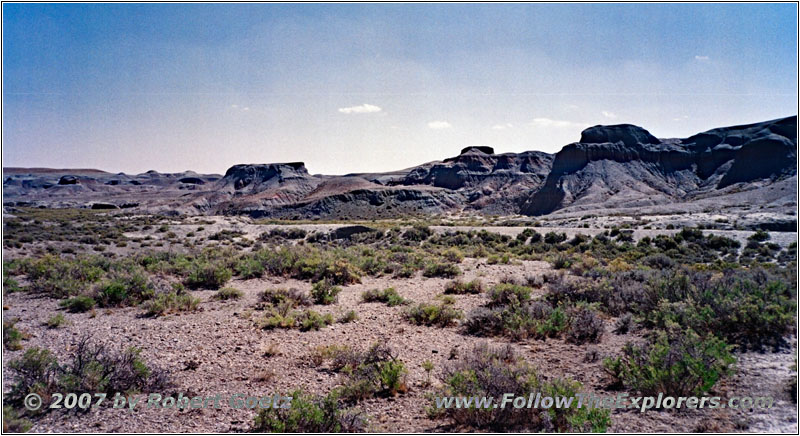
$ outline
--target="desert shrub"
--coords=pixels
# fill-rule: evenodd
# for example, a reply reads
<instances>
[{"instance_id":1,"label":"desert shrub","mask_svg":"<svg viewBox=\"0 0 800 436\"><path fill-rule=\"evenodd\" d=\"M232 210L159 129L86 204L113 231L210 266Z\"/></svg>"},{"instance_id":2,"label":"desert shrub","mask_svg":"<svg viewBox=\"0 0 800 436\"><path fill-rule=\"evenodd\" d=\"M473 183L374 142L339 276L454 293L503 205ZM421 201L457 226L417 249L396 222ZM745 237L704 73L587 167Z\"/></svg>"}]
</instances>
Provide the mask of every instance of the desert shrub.
<instances>
[{"instance_id":1,"label":"desert shrub","mask_svg":"<svg viewBox=\"0 0 800 436\"><path fill-rule=\"evenodd\" d=\"M488 306L496 306L521 303L528 302L531 298L531 294L532 290L528 287L510 283L500 283L491 289L489 293L490 302Z\"/></svg>"},{"instance_id":2,"label":"desert shrub","mask_svg":"<svg viewBox=\"0 0 800 436\"><path fill-rule=\"evenodd\" d=\"M668 269L672 269L675 265L675 261L669 257L661 253L648 256L641 260L641 263L654 269L664 270Z\"/></svg>"},{"instance_id":3,"label":"desert shrub","mask_svg":"<svg viewBox=\"0 0 800 436\"><path fill-rule=\"evenodd\" d=\"M483 290L483 284L478 278L469 282L464 282L460 280L456 280L451 282L446 285L444 292L446 294L458 294L456 295L465 294L480 294Z\"/></svg>"},{"instance_id":4,"label":"desert shrub","mask_svg":"<svg viewBox=\"0 0 800 436\"><path fill-rule=\"evenodd\" d=\"M201 300L186 293L179 293L173 291L159 294L151 300L146 301L143 305L145 312L145 316L155 317L171 313L195 311Z\"/></svg>"},{"instance_id":5,"label":"desert shrub","mask_svg":"<svg viewBox=\"0 0 800 436\"><path fill-rule=\"evenodd\" d=\"M102 392L108 394L120 392L144 392L161 391L170 385L165 371L149 367L140 357L140 350L132 347L122 352L116 352L101 345L90 342L89 338L83 337L71 351L70 361L64 365L59 365L56 359L49 350L34 347L27 350L22 357L9 362L9 367L14 375L14 383L3 402L19 408L25 396L33 391L38 394L47 402L53 392L73 392L77 394Z\"/></svg>"},{"instance_id":6,"label":"desert shrub","mask_svg":"<svg viewBox=\"0 0 800 436\"><path fill-rule=\"evenodd\" d=\"M665 275L650 281L649 286L658 299L656 304L644 314L645 325L658 328L665 328L674 323L690 328L702 335L709 333L717 334L728 342L746 349L760 350L766 347L778 348L785 345L784 335L793 330L796 311L796 284L792 284L790 277L782 277L762 269L725 271L719 278L710 274L685 271L671 276Z\"/></svg>"},{"instance_id":7,"label":"desert shrub","mask_svg":"<svg viewBox=\"0 0 800 436\"><path fill-rule=\"evenodd\" d=\"M544 242L548 244L557 244L565 241L567 238L565 233L548 232L544 236Z\"/></svg>"},{"instance_id":8,"label":"desert shrub","mask_svg":"<svg viewBox=\"0 0 800 436\"><path fill-rule=\"evenodd\" d=\"M232 276L232 272L227 266L220 262L214 261L196 260L190 267L188 275L185 280L186 286L195 289L199 288L218 289L223 286Z\"/></svg>"},{"instance_id":9,"label":"desert shrub","mask_svg":"<svg viewBox=\"0 0 800 436\"><path fill-rule=\"evenodd\" d=\"M349 310L338 318L337 321L339 323L347 323L352 322L358 320L358 316L357 312L353 310Z\"/></svg>"},{"instance_id":10,"label":"desert shrub","mask_svg":"<svg viewBox=\"0 0 800 436\"><path fill-rule=\"evenodd\" d=\"M586 305L578 305L570 311L570 325L566 332L566 341L577 344L583 344L587 342L595 343L599 342L603 334L604 328L604 323L597 313Z\"/></svg>"},{"instance_id":11,"label":"desert shrub","mask_svg":"<svg viewBox=\"0 0 800 436\"><path fill-rule=\"evenodd\" d=\"M214 295L214 299L221 300L239 299L245 294L241 290L234 288L230 287L226 287L221 289Z\"/></svg>"},{"instance_id":12,"label":"desert shrub","mask_svg":"<svg viewBox=\"0 0 800 436\"><path fill-rule=\"evenodd\" d=\"M445 367L443 373L444 387L440 389L428 410L431 417L448 419L459 426L494 432L589 432L604 432L610 424L609 411L600 408L574 407L541 409L535 408L513 408L508 404L504 407L482 407L475 404L471 407L443 407L447 397L460 397L464 399L493 398L496 403L507 393L541 392L542 395L570 397L581 391L580 383L559 379L547 380L539 375L535 369L515 354L510 347L493 348L482 342L457 361Z\"/></svg>"},{"instance_id":13,"label":"desert shrub","mask_svg":"<svg viewBox=\"0 0 800 436\"><path fill-rule=\"evenodd\" d=\"M341 288L333 285L325 279L314 284L311 291L311 297L316 304L320 304L327 305L335 303L338 299L338 295L341 291Z\"/></svg>"},{"instance_id":14,"label":"desert shrub","mask_svg":"<svg viewBox=\"0 0 800 436\"><path fill-rule=\"evenodd\" d=\"M81 295L74 297L63 300L59 302L59 306L71 312L80 312L78 313L86 312L93 309L96 305L96 301L91 297L84 295Z\"/></svg>"},{"instance_id":15,"label":"desert shrub","mask_svg":"<svg viewBox=\"0 0 800 436\"><path fill-rule=\"evenodd\" d=\"M554 269L566 269L571 266L573 262L570 256L562 253L557 253L551 262Z\"/></svg>"},{"instance_id":16,"label":"desert shrub","mask_svg":"<svg viewBox=\"0 0 800 436\"><path fill-rule=\"evenodd\" d=\"M154 296L155 292L155 288L143 271L137 270L133 270L114 273L111 278L104 281L95 289L94 295L99 306L104 307L118 307L135 305Z\"/></svg>"},{"instance_id":17,"label":"desert shrub","mask_svg":"<svg viewBox=\"0 0 800 436\"><path fill-rule=\"evenodd\" d=\"M317 278L335 285L346 285L360 282L360 275L357 269L347 261L343 259L336 259L324 269L324 272Z\"/></svg>"},{"instance_id":18,"label":"desert shrub","mask_svg":"<svg viewBox=\"0 0 800 436\"><path fill-rule=\"evenodd\" d=\"M770 237L769 233L763 230L759 229L747 238L750 241L762 242L766 241L770 239Z\"/></svg>"},{"instance_id":19,"label":"desert shrub","mask_svg":"<svg viewBox=\"0 0 800 436\"><path fill-rule=\"evenodd\" d=\"M398 394L407 392L406 377L407 371L403 362L399 360L391 348L384 343L377 343L364 351L355 350L350 348L340 348L333 355L332 370L346 374L346 379L342 386L335 391L340 398L346 402L353 403L376 396L394 396Z\"/></svg>"},{"instance_id":20,"label":"desert shrub","mask_svg":"<svg viewBox=\"0 0 800 436\"><path fill-rule=\"evenodd\" d=\"M238 277L245 279L259 278L263 276L265 271L264 265L255 258L250 256L242 256L237 262L234 268Z\"/></svg>"},{"instance_id":21,"label":"desert shrub","mask_svg":"<svg viewBox=\"0 0 800 436\"><path fill-rule=\"evenodd\" d=\"M703 339L691 329L673 328L668 332L661 330L655 331L648 343L643 346L636 346L629 343L624 348L621 356L604 360L605 369L615 377L627 388L645 395L657 395L661 393L673 396L700 396L706 394L722 376L728 374L735 359L730 353L730 347L712 334Z\"/></svg>"},{"instance_id":22,"label":"desert shrub","mask_svg":"<svg viewBox=\"0 0 800 436\"><path fill-rule=\"evenodd\" d=\"M208 239L214 241L231 241L235 238L243 236L244 234L243 232L239 231L225 229L218 232L208 236Z\"/></svg>"},{"instance_id":23,"label":"desert shrub","mask_svg":"<svg viewBox=\"0 0 800 436\"><path fill-rule=\"evenodd\" d=\"M633 315L630 313L625 313L616 320L614 328L614 332L618 334L624 334L628 333L631 329L633 325Z\"/></svg>"},{"instance_id":24,"label":"desert shrub","mask_svg":"<svg viewBox=\"0 0 800 436\"><path fill-rule=\"evenodd\" d=\"M44 324L46 326L53 329L61 327L67 324L67 321L63 314L59 313L50 317Z\"/></svg>"},{"instance_id":25,"label":"desert shrub","mask_svg":"<svg viewBox=\"0 0 800 436\"><path fill-rule=\"evenodd\" d=\"M487 256L487 263L491 265L500 264L509 264L511 259L510 254L508 253L502 253L501 255L491 254Z\"/></svg>"},{"instance_id":26,"label":"desert shrub","mask_svg":"<svg viewBox=\"0 0 800 436\"><path fill-rule=\"evenodd\" d=\"M433 261L428 261L425 265L423 272L424 277L437 277L452 278L461 274L461 271L458 266L452 263Z\"/></svg>"},{"instance_id":27,"label":"desert shrub","mask_svg":"<svg viewBox=\"0 0 800 436\"><path fill-rule=\"evenodd\" d=\"M323 315L313 310L308 310L301 312L297 318L297 321L302 331L319 330L333 323L333 316L330 314Z\"/></svg>"},{"instance_id":28,"label":"desert shrub","mask_svg":"<svg viewBox=\"0 0 800 436\"><path fill-rule=\"evenodd\" d=\"M429 227L421 225L416 225L411 228L405 231L402 235L403 239L410 241L419 242L423 241L429 238L434 233Z\"/></svg>"},{"instance_id":29,"label":"desert shrub","mask_svg":"<svg viewBox=\"0 0 800 436\"><path fill-rule=\"evenodd\" d=\"M443 258L450 262L456 263L460 263L463 261L464 257L463 253L459 249L455 247L450 247L441 254Z\"/></svg>"},{"instance_id":30,"label":"desert shrub","mask_svg":"<svg viewBox=\"0 0 800 436\"><path fill-rule=\"evenodd\" d=\"M567 311L560 306L554 307L545 301L535 301L525 304L517 302L499 306L481 307L472 311L464 324L466 333L478 336L507 336L513 340L520 340L528 338L536 338L540 339L558 336L569 327L569 319Z\"/></svg>"},{"instance_id":31,"label":"desert shrub","mask_svg":"<svg viewBox=\"0 0 800 436\"><path fill-rule=\"evenodd\" d=\"M430 304L422 303L408 308L404 315L407 320L413 324L420 325L446 327L452 324L457 320L463 318L463 312L447 304Z\"/></svg>"},{"instance_id":32,"label":"desert shrub","mask_svg":"<svg viewBox=\"0 0 800 436\"><path fill-rule=\"evenodd\" d=\"M291 406L286 409L278 407L272 407L260 409L250 430L258 433L324 433L361 432L365 431L366 422L360 413L348 410L342 409L339 399L334 393L324 397L316 396L297 390L288 395L291 400Z\"/></svg>"},{"instance_id":33,"label":"desert shrub","mask_svg":"<svg viewBox=\"0 0 800 436\"><path fill-rule=\"evenodd\" d=\"M388 289L381 290L373 289L362 293L362 301L367 302L381 302L386 304L389 306L394 306L406 304L408 302L401 296L397 292L394 288L386 288Z\"/></svg>"},{"instance_id":34,"label":"desert shrub","mask_svg":"<svg viewBox=\"0 0 800 436\"><path fill-rule=\"evenodd\" d=\"M22 349L21 340L26 339L26 335L16 328L16 320L3 321L3 345L6 350L18 350Z\"/></svg>"},{"instance_id":35,"label":"desert shrub","mask_svg":"<svg viewBox=\"0 0 800 436\"><path fill-rule=\"evenodd\" d=\"M262 319L257 322L257 324L260 328L268 330L278 328L292 328L296 326L299 313L293 310L294 305L289 301L287 301L269 309Z\"/></svg>"},{"instance_id":36,"label":"desert shrub","mask_svg":"<svg viewBox=\"0 0 800 436\"><path fill-rule=\"evenodd\" d=\"M279 289L268 289L262 292L259 296L261 301L274 305L279 305L287 301L292 306L308 306L312 304L311 298L306 294L299 290L294 288L286 289L281 288Z\"/></svg>"},{"instance_id":37,"label":"desert shrub","mask_svg":"<svg viewBox=\"0 0 800 436\"><path fill-rule=\"evenodd\" d=\"M73 259L62 259L51 255L47 255L32 262L26 266L25 271L28 275L30 282L29 290L36 293L42 293L54 298L62 298L76 295L80 293L90 284L100 279L108 268L108 261L102 258L94 256L86 256Z\"/></svg>"},{"instance_id":38,"label":"desert shrub","mask_svg":"<svg viewBox=\"0 0 800 436\"><path fill-rule=\"evenodd\" d=\"M32 424L30 420L20 417L16 410L10 405L3 405L3 425L2 429L4 433L24 433L30 430Z\"/></svg>"},{"instance_id":39,"label":"desert shrub","mask_svg":"<svg viewBox=\"0 0 800 436\"><path fill-rule=\"evenodd\" d=\"M330 313L324 315L312 310L295 311L291 302L287 301L275 307L270 308L262 319L259 320L257 324L260 328L268 330L278 328L289 329L294 328L298 328L302 331L318 330L327 326L333 323L333 317Z\"/></svg>"},{"instance_id":40,"label":"desert shrub","mask_svg":"<svg viewBox=\"0 0 800 436\"><path fill-rule=\"evenodd\" d=\"M8 276L4 276L2 284L3 295L12 293L22 291L22 289L19 284L17 280L13 278Z\"/></svg>"}]
</instances>

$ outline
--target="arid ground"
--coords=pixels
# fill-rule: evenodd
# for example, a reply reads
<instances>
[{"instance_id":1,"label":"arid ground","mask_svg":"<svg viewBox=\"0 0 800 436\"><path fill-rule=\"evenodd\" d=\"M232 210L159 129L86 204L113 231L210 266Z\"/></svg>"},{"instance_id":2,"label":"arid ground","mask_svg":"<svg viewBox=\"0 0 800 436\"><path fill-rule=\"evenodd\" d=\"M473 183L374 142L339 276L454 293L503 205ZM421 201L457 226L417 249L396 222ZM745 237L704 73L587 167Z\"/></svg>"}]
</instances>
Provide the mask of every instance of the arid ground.
<instances>
[{"instance_id":1,"label":"arid ground","mask_svg":"<svg viewBox=\"0 0 800 436\"><path fill-rule=\"evenodd\" d=\"M3 372L5 429L44 432L194 432L267 430L440 431L499 430L797 432L797 405L789 387L796 386L796 233L629 228L631 225L579 228L509 226L427 226L421 222L385 221L319 224L263 223L246 218L204 217L170 218L79 210L18 209L4 217ZM457 383L457 376L488 371L512 389L531 389L522 379L534 377L543 392L565 379L575 391L599 395L646 394L664 390L687 395L773 397L771 409L619 410L584 417L572 412L546 418L538 410L514 424L506 415L431 412L434 396L492 394L492 382ZM334 410L305 427L279 427L288 414L256 422L256 409L114 409L105 405L86 411L27 412L21 405L21 395L40 391L47 405L53 392L183 393L192 396L289 394L301 389L311 405L333 398ZM75 363L77 356L120 367L103 373ZM635 374L633 368L649 368L660 375ZM702 363L700 369L685 364L686 355ZM138 350L131 361L119 358L133 347ZM30 352L47 349L47 356Z\"/></svg>"}]
</instances>

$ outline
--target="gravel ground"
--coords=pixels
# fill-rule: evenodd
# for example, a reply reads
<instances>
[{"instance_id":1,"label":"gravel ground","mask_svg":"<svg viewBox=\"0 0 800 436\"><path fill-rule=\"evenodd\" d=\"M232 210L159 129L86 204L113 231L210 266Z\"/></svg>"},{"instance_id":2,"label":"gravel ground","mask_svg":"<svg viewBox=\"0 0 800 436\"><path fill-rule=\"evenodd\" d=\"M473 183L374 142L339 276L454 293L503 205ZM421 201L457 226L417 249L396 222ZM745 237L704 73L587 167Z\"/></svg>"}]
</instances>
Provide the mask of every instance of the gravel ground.
<instances>
[{"instance_id":1,"label":"gravel ground","mask_svg":"<svg viewBox=\"0 0 800 436\"><path fill-rule=\"evenodd\" d=\"M48 329L41 324L58 311L57 300L16 293L4 297L3 319L20 318L17 327L31 335L23 347L47 347L63 360L82 335L91 334L94 340L116 349L137 346L148 363L168 370L176 385L175 392L205 396L221 394L224 398L239 393L260 397L302 388L322 395L340 383L340 376L323 367L313 367L309 357L316 346L334 344L365 348L376 342L388 342L408 368L409 393L392 398L370 399L358 406L370 419L370 430L382 432L413 432L454 430L426 417L427 394L440 383L438 376L454 354L462 355L483 339L461 334L457 326L445 328L413 326L402 319L403 306L389 307L381 303L362 303L360 297L364 290L394 287L402 296L415 302L434 301L449 280L417 276L409 279L365 278L361 283L343 287L336 305L312 307L316 311L338 315L352 309L358 312L359 320L346 324L336 324L318 331L280 330L266 331L256 328L258 294L265 289L281 287L310 291L310 283L279 278L231 281L228 285L243 291L245 297L234 301L213 301L214 291L193 291L203 301L198 312L143 319L140 308L97 310L96 315L64 313L70 324L60 329ZM778 401L768 413L761 411L732 413L728 410L660 411L614 411L610 431L782 431L797 432L796 406L782 389L791 374L793 352L740 355L737 374L725 382L718 390L743 395L773 395ZM222 432L247 430L256 411L223 406L219 409L199 409L188 411L137 408L133 411L101 407L80 415L54 411L35 423L33 432ZM615 319L606 319L606 332L599 344L579 346L555 339L514 343L513 347L547 377L567 377L583 382L585 391L615 395L605 391L609 381L602 370L602 356L616 354L626 342L640 339L636 334L616 335L611 331ZM484 260L467 259L463 262L464 280L480 278L488 287L507 277L519 280L553 271L546 262L526 261L508 265L487 265ZM488 301L486 294L456 296L456 306L466 313ZM427 360L434 362L433 387L427 387L422 363ZM3 369L9 360L20 356L22 351L3 352ZM589 349L594 349L601 358L588 363L584 357ZM3 371L3 382L6 393L12 380L10 371ZM515 234L523 228L491 228L487 230ZM267 358L263 351L273 345L280 354ZM196 369L186 369L189 361L200 363ZM491 343L506 344L500 338Z\"/></svg>"}]
</instances>

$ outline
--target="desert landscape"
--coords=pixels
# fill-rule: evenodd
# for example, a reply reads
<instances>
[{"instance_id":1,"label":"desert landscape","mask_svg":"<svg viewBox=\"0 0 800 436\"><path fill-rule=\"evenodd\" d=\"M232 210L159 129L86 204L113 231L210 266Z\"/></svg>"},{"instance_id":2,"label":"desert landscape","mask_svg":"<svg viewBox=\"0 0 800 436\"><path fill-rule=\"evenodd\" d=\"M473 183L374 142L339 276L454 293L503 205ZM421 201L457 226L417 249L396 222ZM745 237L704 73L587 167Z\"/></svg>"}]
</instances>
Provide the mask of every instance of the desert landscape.
<instances>
[{"instance_id":1,"label":"desert landscape","mask_svg":"<svg viewBox=\"0 0 800 436\"><path fill-rule=\"evenodd\" d=\"M797 3L325 3L134 3L2 3L2 12L2 399L2 432L43 434L394 433L731 433L798 434L798 114Z\"/></svg>"},{"instance_id":2,"label":"desert landscape","mask_svg":"<svg viewBox=\"0 0 800 436\"><path fill-rule=\"evenodd\" d=\"M796 261L796 117L715 130L680 140L658 140L641 128L626 125L596 126L554 155L537 152L496 154L488 148L467 148L458 156L391 173L338 176L309 175L302 163L235 165L224 176L183 173L109 174L98 170L4 169L3 242L3 342L4 428L8 431L62 432L399 431L403 432L514 431L796 432ZM531 391L616 395L620 393L772 397L770 409L551 410L435 409L435 395L490 396ZM22 400L34 391L49 405L54 392L160 393L191 396L290 395L292 409L116 409L108 405L82 410L25 410Z\"/></svg>"}]
</instances>

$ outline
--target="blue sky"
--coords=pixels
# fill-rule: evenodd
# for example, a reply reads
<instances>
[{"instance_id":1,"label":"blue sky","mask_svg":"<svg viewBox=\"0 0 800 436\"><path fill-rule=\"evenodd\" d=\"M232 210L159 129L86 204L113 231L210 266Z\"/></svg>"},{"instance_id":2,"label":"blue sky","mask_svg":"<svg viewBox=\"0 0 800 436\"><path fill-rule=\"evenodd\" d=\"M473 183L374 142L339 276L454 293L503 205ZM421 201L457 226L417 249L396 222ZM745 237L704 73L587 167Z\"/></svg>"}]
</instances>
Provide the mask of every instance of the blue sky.
<instances>
[{"instance_id":1,"label":"blue sky","mask_svg":"<svg viewBox=\"0 0 800 436\"><path fill-rule=\"evenodd\" d=\"M93 167L115 172L176 171L222 172L235 163L305 161L310 172L330 174L398 169L455 155L466 145L491 145L499 152L534 150L553 152L578 139L582 128L598 124L633 123L660 137L683 137L715 127L768 120L797 113L797 12L795 4L393 4L287 5L265 4L61 4L3 4L3 166Z\"/></svg>"}]
</instances>

